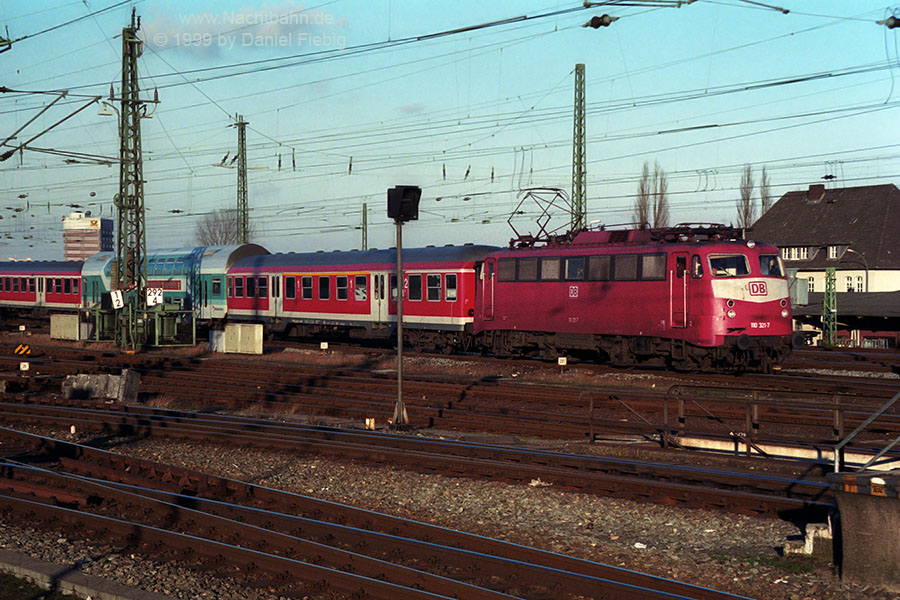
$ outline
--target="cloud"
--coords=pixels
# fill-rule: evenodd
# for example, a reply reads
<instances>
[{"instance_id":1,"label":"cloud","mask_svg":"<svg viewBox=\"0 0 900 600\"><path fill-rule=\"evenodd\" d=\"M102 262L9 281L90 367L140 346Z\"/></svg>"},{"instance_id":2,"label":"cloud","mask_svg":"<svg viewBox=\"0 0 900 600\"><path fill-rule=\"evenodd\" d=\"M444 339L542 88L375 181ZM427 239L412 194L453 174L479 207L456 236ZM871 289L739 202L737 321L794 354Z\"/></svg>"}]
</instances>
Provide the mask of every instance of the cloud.
<instances>
[{"instance_id":1,"label":"cloud","mask_svg":"<svg viewBox=\"0 0 900 600\"><path fill-rule=\"evenodd\" d=\"M413 104L403 105L398 107L397 110L402 113L412 115L419 114L425 111L426 109L425 105L421 103L415 103Z\"/></svg>"}]
</instances>

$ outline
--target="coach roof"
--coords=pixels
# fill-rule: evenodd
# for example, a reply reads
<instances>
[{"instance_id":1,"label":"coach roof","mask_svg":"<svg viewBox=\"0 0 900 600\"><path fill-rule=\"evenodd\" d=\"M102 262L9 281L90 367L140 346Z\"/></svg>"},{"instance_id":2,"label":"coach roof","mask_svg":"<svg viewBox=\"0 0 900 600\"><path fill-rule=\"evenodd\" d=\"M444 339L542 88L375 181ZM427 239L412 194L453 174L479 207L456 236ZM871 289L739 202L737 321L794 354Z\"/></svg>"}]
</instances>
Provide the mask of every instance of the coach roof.
<instances>
[{"instance_id":1,"label":"coach roof","mask_svg":"<svg viewBox=\"0 0 900 600\"><path fill-rule=\"evenodd\" d=\"M234 265L234 269L276 267L313 266L333 267L340 266L373 265L392 265L396 263L397 254L396 248L381 250L362 250L304 253L289 253L255 256L242 259ZM501 249L497 247L482 245L465 245L463 246L452 246L417 248L404 248L402 254L403 264L439 262L480 262L487 254Z\"/></svg>"}]
</instances>

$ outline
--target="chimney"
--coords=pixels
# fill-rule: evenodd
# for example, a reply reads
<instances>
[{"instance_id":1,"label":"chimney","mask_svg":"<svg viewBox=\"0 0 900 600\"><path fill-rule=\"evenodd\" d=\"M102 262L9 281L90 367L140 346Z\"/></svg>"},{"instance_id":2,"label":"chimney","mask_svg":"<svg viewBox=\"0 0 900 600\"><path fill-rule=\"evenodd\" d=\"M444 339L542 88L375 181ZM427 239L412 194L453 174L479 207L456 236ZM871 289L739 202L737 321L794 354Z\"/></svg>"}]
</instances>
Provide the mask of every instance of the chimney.
<instances>
[{"instance_id":1,"label":"chimney","mask_svg":"<svg viewBox=\"0 0 900 600\"><path fill-rule=\"evenodd\" d=\"M813 184L809 186L807 197L807 202L814 204L820 203L824 199L825 193L825 188L824 184Z\"/></svg>"}]
</instances>

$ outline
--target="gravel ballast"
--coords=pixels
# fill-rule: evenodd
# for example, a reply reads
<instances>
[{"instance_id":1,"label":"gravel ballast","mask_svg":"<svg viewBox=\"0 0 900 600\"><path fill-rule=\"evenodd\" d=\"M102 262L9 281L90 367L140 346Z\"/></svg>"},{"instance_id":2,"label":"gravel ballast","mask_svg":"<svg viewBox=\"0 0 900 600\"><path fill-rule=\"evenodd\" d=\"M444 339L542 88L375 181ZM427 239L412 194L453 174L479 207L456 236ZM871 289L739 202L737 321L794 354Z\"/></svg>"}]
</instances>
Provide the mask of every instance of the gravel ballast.
<instances>
[{"instance_id":1,"label":"gravel ballast","mask_svg":"<svg viewBox=\"0 0 900 600\"><path fill-rule=\"evenodd\" d=\"M317 457L157 440L146 440L116 447L116 452L324 499L549 550L755 598L799 600L897 598L894 593L840 581L826 559L806 557L783 558L780 553L786 538L802 533L796 525L783 521L625 501L560 490L538 481L520 485L416 473L395 468L375 467ZM0 532L0 546L66 565L79 564L82 571L178 598L279 598L277 591L243 586L241 574L228 580L186 569L172 563L156 564L137 556L14 523L5 523ZM55 436L80 441L67 433Z\"/></svg>"}]
</instances>

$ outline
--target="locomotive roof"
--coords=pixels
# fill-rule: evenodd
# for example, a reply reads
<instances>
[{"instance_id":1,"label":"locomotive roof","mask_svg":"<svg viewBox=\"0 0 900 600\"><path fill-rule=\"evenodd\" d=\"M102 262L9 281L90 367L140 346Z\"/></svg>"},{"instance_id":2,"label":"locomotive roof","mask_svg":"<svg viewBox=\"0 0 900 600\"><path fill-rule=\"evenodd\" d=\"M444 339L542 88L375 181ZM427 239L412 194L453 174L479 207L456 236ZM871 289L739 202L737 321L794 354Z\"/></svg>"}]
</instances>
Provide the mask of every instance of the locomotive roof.
<instances>
[{"instance_id":1,"label":"locomotive roof","mask_svg":"<svg viewBox=\"0 0 900 600\"><path fill-rule=\"evenodd\" d=\"M338 266L372 264L380 264L395 265L397 256L396 248L382 249L303 253L282 253L256 256L245 258L235 263L234 268L251 267L326 266ZM492 246L467 244L463 246L426 247L422 248L403 248L402 255L404 264L420 262L479 262L488 254L501 248Z\"/></svg>"},{"instance_id":2,"label":"locomotive roof","mask_svg":"<svg viewBox=\"0 0 900 600\"><path fill-rule=\"evenodd\" d=\"M83 262L75 260L71 261L47 260L49 261L4 261L0 262L0 270L11 272L24 272L47 271L73 271L80 272Z\"/></svg>"}]
</instances>

